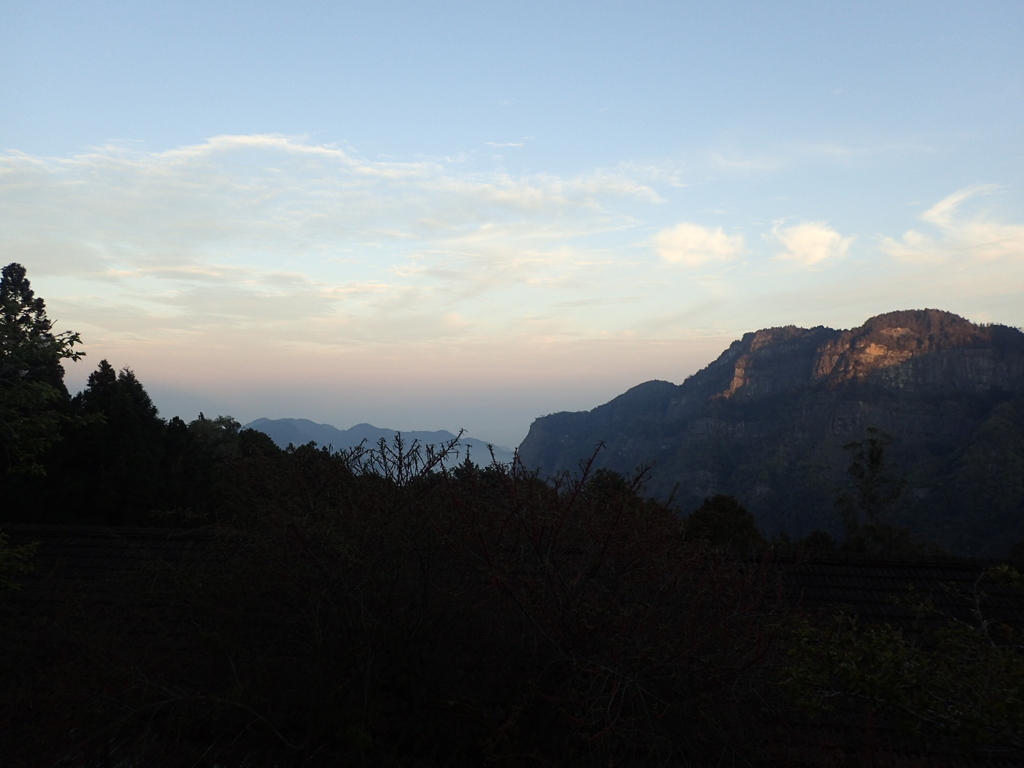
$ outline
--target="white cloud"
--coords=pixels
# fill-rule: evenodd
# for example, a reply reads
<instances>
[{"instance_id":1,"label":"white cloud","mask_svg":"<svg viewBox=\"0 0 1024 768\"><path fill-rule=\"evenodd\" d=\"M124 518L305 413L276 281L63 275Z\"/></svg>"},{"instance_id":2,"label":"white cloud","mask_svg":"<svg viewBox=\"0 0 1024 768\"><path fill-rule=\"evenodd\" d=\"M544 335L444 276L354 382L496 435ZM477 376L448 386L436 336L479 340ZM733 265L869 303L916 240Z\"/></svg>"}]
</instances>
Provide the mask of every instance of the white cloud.
<instances>
[{"instance_id":1,"label":"white cloud","mask_svg":"<svg viewBox=\"0 0 1024 768\"><path fill-rule=\"evenodd\" d=\"M732 150L727 152L711 152L710 159L712 166L724 170L744 173L749 172L771 172L779 170L785 165L785 161L778 157L761 157L745 156Z\"/></svg>"},{"instance_id":2,"label":"white cloud","mask_svg":"<svg viewBox=\"0 0 1024 768\"><path fill-rule=\"evenodd\" d=\"M649 174L622 168L571 176L469 172L446 161L408 162L367 160L342 147L315 145L295 136L223 136L161 153L134 147L101 147L67 158L35 157L19 153L0 153L0 250L28 266L31 275L61 279L69 306L83 311L108 333L135 335L141 327L152 340L200 326L257 333L268 342L294 340L316 326L313 342L334 343L345 338L387 343L453 330L452 317L460 317L460 334L480 318L508 326L521 305L579 298L581 286L618 281L591 265L608 259L608 252L587 239L636 226L636 220L622 212L623 200L645 206L660 200ZM106 321L99 321L104 306L111 310Z\"/></svg>"},{"instance_id":3,"label":"white cloud","mask_svg":"<svg viewBox=\"0 0 1024 768\"><path fill-rule=\"evenodd\" d=\"M783 246L784 251L778 254L778 258L791 261L805 267L812 267L829 260L841 259L846 256L853 237L844 238L836 231L823 222L805 222L784 228L779 222L772 229L771 238Z\"/></svg>"},{"instance_id":4,"label":"white cloud","mask_svg":"<svg viewBox=\"0 0 1024 768\"><path fill-rule=\"evenodd\" d=\"M851 167L875 164L882 160L934 153L936 149L930 145L894 142L879 144L846 144L834 142L796 142L780 144L772 144L759 149L750 149L733 146L708 151L705 155L705 161L710 169L730 174L750 175L775 174L801 167L830 166Z\"/></svg>"},{"instance_id":5,"label":"white cloud","mask_svg":"<svg viewBox=\"0 0 1024 768\"><path fill-rule=\"evenodd\" d=\"M961 210L970 199L997 192L998 188L991 185L975 185L956 192L941 200L921 215L920 219L933 227L938 233L929 234L913 229L909 230L899 239L882 237L881 249L899 260L929 263L947 261L952 258L989 261L1005 257L1024 258L1024 224L1015 224L996 221L985 211L976 212L974 216L962 215Z\"/></svg>"},{"instance_id":6,"label":"white cloud","mask_svg":"<svg viewBox=\"0 0 1024 768\"><path fill-rule=\"evenodd\" d=\"M514 148L520 148L525 146L526 142L533 140L537 137L533 136L526 136L515 142L496 142L488 141L484 142L485 145L493 148L503 148L507 147Z\"/></svg>"},{"instance_id":7,"label":"white cloud","mask_svg":"<svg viewBox=\"0 0 1024 768\"><path fill-rule=\"evenodd\" d=\"M652 239L653 246L659 255L667 261L690 267L694 267L715 261L730 261L739 257L744 251L744 238L742 234L727 235L722 227L712 228L690 223L684 222L660 231Z\"/></svg>"}]
</instances>

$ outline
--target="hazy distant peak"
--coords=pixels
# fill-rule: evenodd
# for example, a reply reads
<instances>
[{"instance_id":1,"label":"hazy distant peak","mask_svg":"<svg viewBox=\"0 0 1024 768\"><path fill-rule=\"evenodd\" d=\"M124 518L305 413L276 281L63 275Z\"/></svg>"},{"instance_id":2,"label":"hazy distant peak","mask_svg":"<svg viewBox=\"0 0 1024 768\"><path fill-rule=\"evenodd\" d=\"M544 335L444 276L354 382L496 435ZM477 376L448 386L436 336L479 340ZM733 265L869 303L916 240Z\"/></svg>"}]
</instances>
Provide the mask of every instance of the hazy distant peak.
<instances>
[{"instance_id":1,"label":"hazy distant peak","mask_svg":"<svg viewBox=\"0 0 1024 768\"><path fill-rule=\"evenodd\" d=\"M279 446L283 448L290 444L299 445L314 442L319 446L330 447L336 451L354 448L362 444L372 448L382 439L390 443L400 430L378 427L364 422L343 431L331 425L317 423L310 420L289 418L277 419L260 418L246 424L244 428L251 428L265 433ZM401 431L403 438L409 445L415 440L424 446L438 446L454 441L457 435L445 430L432 431ZM469 437L461 437L458 449L468 451L476 463L490 464L490 453L487 441ZM505 464L513 460L513 450L506 447L493 445L495 459Z\"/></svg>"}]
</instances>

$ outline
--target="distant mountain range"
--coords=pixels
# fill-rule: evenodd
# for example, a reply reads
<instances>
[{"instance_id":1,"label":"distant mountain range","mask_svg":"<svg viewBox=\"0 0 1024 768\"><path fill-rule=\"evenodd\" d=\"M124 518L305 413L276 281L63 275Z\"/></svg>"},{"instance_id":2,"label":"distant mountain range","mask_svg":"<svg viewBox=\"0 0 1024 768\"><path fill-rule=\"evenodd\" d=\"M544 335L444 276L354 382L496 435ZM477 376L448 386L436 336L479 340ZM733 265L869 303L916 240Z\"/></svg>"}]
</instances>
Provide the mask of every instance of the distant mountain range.
<instances>
[{"instance_id":1,"label":"distant mountain range","mask_svg":"<svg viewBox=\"0 0 1024 768\"><path fill-rule=\"evenodd\" d=\"M574 470L603 443L595 465L630 474L640 465L653 465L647 490L689 512L714 493L733 494L752 512L765 532L802 536L817 528L840 533L836 497L853 482L848 470L857 453L853 443L865 444L875 434L893 438L885 450L886 469L904 480L899 497L886 507L890 523L901 524L957 553L1000 556L1024 537L1024 332L1007 326L974 324L956 315L933 309L882 314L851 330L787 327L748 332L712 363L679 385L663 381L647 381L590 412L559 413L535 419L519 451L524 466L548 474Z\"/></svg>"},{"instance_id":2,"label":"distant mountain range","mask_svg":"<svg viewBox=\"0 0 1024 768\"><path fill-rule=\"evenodd\" d=\"M372 449L383 437L389 444L399 431L363 423L346 430L304 419L274 419L260 418L243 426L266 433L282 449L290 444L298 446L313 442L322 447L329 447L337 451L356 447L364 443ZM463 461L467 449L473 462L484 467L491 463L491 451L486 441L464 436L459 440L457 461ZM422 446L439 446L448 444L456 438L455 434L443 431L404 431L400 433L407 444L417 440ZM494 459L501 463L510 463L513 459L514 453L512 449L501 446L493 446Z\"/></svg>"}]
</instances>

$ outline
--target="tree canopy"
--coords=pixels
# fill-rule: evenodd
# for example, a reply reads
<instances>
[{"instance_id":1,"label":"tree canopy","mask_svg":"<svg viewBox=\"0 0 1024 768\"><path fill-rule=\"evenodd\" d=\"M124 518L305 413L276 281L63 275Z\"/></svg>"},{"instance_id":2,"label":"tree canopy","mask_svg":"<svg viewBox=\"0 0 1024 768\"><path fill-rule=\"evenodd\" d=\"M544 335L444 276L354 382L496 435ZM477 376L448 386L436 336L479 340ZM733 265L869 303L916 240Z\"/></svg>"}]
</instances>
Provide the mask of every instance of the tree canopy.
<instances>
[{"instance_id":1,"label":"tree canopy","mask_svg":"<svg viewBox=\"0 0 1024 768\"><path fill-rule=\"evenodd\" d=\"M703 503L686 518L686 532L688 537L704 540L714 545L742 549L749 549L763 545L765 541L752 514L741 505L734 497L720 494L705 499Z\"/></svg>"},{"instance_id":2,"label":"tree canopy","mask_svg":"<svg viewBox=\"0 0 1024 768\"><path fill-rule=\"evenodd\" d=\"M0 278L0 467L6 472L41 472L40 455L60 438L59 428L63 416L60 406L67 401L68 394L63 382L62 360L79 360L84 354L74 349L81 341L79 334L71 331L54 333L52 321L47 317L44 300L35 296L23 265L12 263L3 268Z\"/></svg>"}]
</instances>

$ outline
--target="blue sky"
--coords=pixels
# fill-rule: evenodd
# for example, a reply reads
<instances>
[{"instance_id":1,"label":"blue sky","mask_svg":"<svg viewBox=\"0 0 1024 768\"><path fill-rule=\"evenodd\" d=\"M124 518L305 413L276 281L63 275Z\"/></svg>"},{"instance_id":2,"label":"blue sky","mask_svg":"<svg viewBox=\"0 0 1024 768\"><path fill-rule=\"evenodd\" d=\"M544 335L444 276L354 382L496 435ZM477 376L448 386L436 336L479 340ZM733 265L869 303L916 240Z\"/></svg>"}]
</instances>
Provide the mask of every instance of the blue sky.
<instances>
[{"instance_id":1,"label":"blue sky","mask_svg":"<svg viewBox=\"0 0 1024 768\"><path fill-rule=\"evenodd\" d=\"M165 416L228 413L240 419L295 416L347 426L362 421L403 429L459 429L506 445L518 444L536 415L595 407L634 384L656 377L678 382L707 363L744 331L786 324L850 327L881 311L937 306L979 321L1024 325L1024 7L1018 2L944 3L188 3L0 2L0 261L21 261L60 328L81 331L89 357L68 372L74 390L103 357L134 369Z\"/></svg>"}]
</instances>

